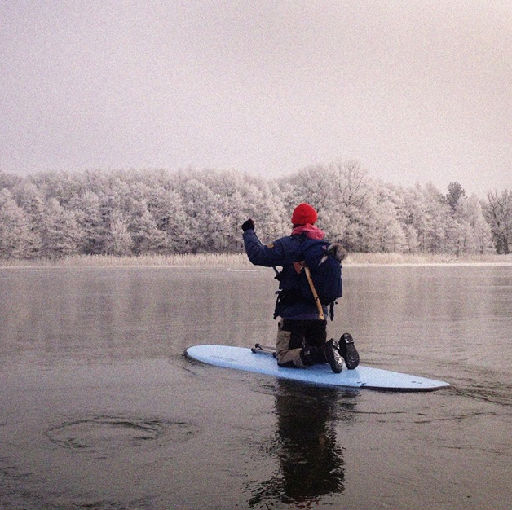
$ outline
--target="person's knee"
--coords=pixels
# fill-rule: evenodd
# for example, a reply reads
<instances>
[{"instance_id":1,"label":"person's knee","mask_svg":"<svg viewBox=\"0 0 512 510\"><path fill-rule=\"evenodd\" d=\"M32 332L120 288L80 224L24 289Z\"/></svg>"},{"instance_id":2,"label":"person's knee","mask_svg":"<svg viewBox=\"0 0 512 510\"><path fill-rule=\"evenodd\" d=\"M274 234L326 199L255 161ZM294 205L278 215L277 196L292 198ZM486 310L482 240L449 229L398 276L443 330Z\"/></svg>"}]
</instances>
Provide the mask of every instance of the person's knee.
<instances>
[{"instance_id":1,"label":"person's knee","mask_svg":"<svg viewBox=\"0 0 512 510\"><path fill-rule=\"evenodd\" d=\"M276 357L278 365L282 367L293 367L302 368L309 362L302 357L302 341L298 341L299 337L294 332L294 324L287 320L281 319L278 324L278 330L276 338Z\"/></svg>"},{"instance_id":2,"label":"person's knee","mask_svg":"<svg viewBox=\"0 0 512 510\"><path fill-rule=\"evenodd\" d=\"M291 332L283 329L282 321L280 321L276 338L276 346L277 356L279 357L281 351L289 351L290 347Z\"/></svg>"}]
</instances>

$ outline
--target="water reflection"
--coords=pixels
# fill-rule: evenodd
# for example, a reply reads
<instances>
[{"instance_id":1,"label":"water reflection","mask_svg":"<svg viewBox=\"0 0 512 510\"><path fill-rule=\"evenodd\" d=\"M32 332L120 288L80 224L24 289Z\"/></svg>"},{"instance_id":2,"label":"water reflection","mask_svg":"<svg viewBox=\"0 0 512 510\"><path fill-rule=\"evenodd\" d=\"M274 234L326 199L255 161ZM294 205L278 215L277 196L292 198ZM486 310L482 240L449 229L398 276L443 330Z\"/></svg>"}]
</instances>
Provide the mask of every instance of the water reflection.
<instances>
[{"instance_id":1,"label":"water reflection","mask_svg":"<svg viewBox=\"0 0 512 510\"><path fill-rule=\"evenodd\" d=\"M344 471L343 448L337 441L335 425L339 420L350 419L351 414L343 414L347 407L355 407L355 403L342 402L343 393L335 389L311 387L287 381L277 381L275 409L277 416L277 431L269 450L275 453L279 460L279 472L269 479L258 484L252 491L252 496L249 502L250 508L267 507L273 502L296 504L303 508L307 508L324 496L337 493L343 493L345 476Z\"/></svg>"},{"instance_id":2,"label":"water reflection","mask_svg":"<svg viewBox=\"0 0 512 510\"><path fill-rule=\"evenodd\" d=\"M14 357L31 351L41 360L56 364L63 358L73 357L81 361L85 358L118 359L122 357L135 358L158 356L181 353L184 348L196 343L207 342L235 345L246 340L251 345L266 337L270 325L260 319L268 313L267 286L263 278L258 279L256 275L245 276L241 273L203 272L198 270L159 268L64 268L18 269L0 270L0 356L10 353ZM247 281L251 282L251 291L259 295L261 314L253 299L249 312L244 305L247 300Z\"/></svg>"}]
</instances>

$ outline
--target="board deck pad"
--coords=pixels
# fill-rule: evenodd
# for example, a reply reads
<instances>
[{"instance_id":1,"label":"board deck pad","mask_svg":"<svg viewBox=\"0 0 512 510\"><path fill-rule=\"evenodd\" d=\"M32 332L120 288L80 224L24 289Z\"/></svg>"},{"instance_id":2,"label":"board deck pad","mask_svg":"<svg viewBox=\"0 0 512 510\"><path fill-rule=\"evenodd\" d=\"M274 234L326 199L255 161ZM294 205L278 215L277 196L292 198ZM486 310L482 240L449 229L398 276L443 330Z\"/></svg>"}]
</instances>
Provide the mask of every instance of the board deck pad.
<instances>
[{"instance_id":1,"label":"board deck pad","mask_svg":"<svg viewBox=\"0 0 512 510\"><path fill-rule=\"evenodd\" d=\"M431 391L450 386L443 381L360 365L355 369L349 370L344 367L342 372L337 374L332 371L328 364L320 364L305 368L297 368L279 367L271 352L264 352L254 353L249 348L221 345L196 345L186 349L185 354L189 357L201 362L221 367L251 372L323 386L332 386L375 389L399 391Z\"/></svg>"}]
</instances>

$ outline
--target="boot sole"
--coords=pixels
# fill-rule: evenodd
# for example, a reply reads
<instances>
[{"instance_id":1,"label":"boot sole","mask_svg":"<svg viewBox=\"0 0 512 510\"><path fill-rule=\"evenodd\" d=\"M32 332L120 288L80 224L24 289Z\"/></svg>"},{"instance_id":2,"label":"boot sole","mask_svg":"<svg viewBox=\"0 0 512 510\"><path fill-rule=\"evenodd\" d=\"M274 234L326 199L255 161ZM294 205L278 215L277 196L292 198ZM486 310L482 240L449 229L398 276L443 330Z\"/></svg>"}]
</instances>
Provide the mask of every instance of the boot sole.
<instances>
[{"instance_id":1,"label":"boot sole","mask_svg":"<svg viewBox=\"0 0 512 510\"><path fill-rule=\"evenodd\" d=\"M338 373L342 372L342 367L341 358L339 363L336 359L336 355L332 347L328 347L330 348L323 349L323 353L327 361L331 368L331 369L334 373Z\"/></svg>"},{"instance_id":2,"label":"boot sole","mask_svg":"<svg viewBox=\"0 0 512 510\"><path fill-rule=\"evenodd\" d=\"M350 344L346 344L346 350L345 363L347 368L350 369L354 369L359 365L360 361L360 357L353 343L348 343Z\"/></svg>"}]
</instances>

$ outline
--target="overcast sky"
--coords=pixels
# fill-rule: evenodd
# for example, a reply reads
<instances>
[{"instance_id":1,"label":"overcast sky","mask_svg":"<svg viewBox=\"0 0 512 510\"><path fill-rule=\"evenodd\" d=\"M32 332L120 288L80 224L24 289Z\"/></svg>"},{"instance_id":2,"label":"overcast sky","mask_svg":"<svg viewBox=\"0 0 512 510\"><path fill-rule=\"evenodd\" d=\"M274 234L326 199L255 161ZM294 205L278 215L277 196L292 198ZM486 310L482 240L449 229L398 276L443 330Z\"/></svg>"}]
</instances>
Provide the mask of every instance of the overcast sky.
<instances>
[{"instance_id":1,"label":"overcast sky","mask_svg":"<svg viewBox=\"0 0 512 510\"><path fill-rule=\"evenodd\" d=\"M450 181L458 181L469 191L483 196L490 189L512 188L512 4L511 0L284 1L256 0L237 1L67 0L0 0L0 170L27 173L49 169L122 168L232 168L267 176L286 174L316 163L356 158L373 177L404 185L431 181L444 191Z\"/></svg>"}]
</instances>

